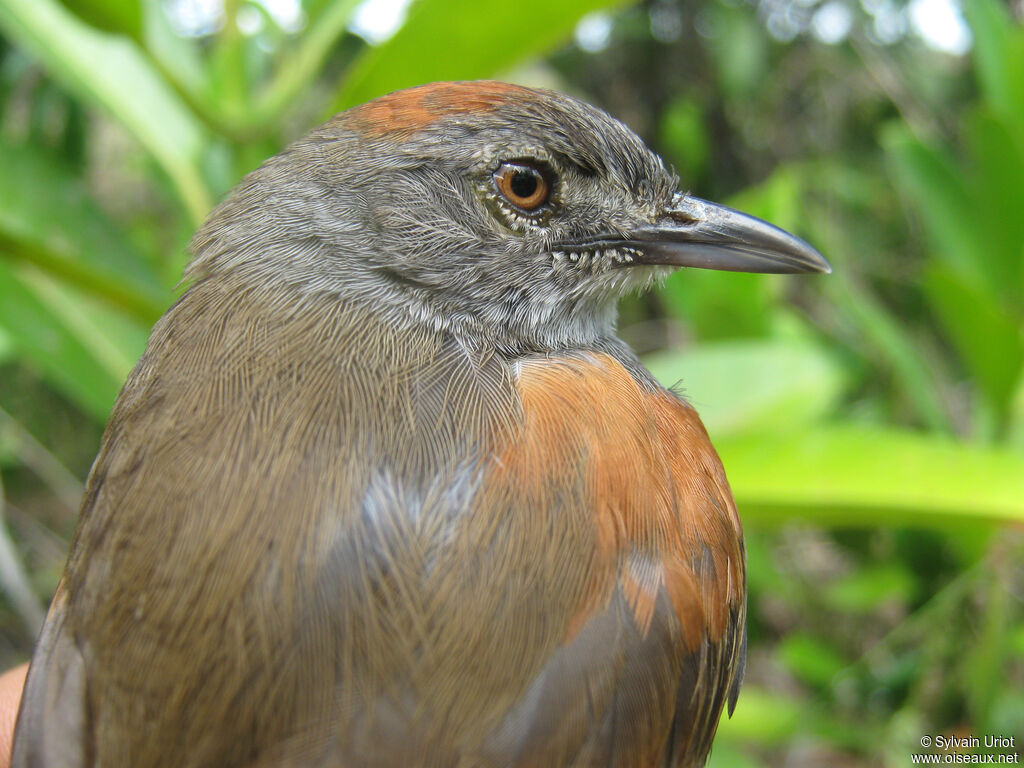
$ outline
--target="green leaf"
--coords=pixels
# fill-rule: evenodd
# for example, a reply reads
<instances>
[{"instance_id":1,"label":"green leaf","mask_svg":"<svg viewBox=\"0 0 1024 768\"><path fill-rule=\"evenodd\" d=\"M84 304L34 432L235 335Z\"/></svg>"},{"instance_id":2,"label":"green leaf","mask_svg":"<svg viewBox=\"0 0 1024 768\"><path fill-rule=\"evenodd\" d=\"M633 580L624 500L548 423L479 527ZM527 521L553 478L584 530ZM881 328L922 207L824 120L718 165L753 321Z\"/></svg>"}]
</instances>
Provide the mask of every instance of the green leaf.
<instances>
[{"instance_id":1,"label":"green leaf","mask_svg":"<svg viewBox=\"0 0 1024 768\"><path fill-rule=\"evenodd\" d=\"M962 4L963 10L974 36L973 57L980 86L986 101L1003 115L1016 121L1017 128L1024 131L1024 112L1024 31L1014 25L1006 6L996 0L971 0Z\"/></svg>"},{"instance_id":2,"label":"green leaf","mask_svg":"<svg viewBox=\"0 0 1024 768\"><path fill-rule=\"evenodd\" d=\"M837 425L786 434L741 434L712 437L723 461L743 519L749 523L770 523L802 518L826 525L940 527L982 523L1024 524L1024 456L1010 451L979 447L902 431Z\"/></svg>"},{"instance_id":3,"label":"green leaf","mask_svg":"<svg viewBox=\"0 0 1024 768\"><path fill-rule=\"evenodd\" d=\"M1024 218L1018 214L1024 201L1019 180L1024 176L1024 143L1018 142L1004 119L985 109L978 109L968 121L967 142L970 162L960 172L948 151L924 145L901 126L888 129L883 138L896 177L923 220L935 256L924 283L928 295L958 353L983 394L996 430L1002 434L1024 361Z\"/></svg>"},{"instance_id":4,"label":"green leaf","mask_svg":"<svg viewBox=\"0 0 1024 768\"><path fill-rule=\"evenodd\" d=\"M937 432L952 432L941 394L941 386L931 360L916 342L914 331L871 292L841 269L825 283L824 293L836 308L845 326L855 330L862 357L870 362L871 368L891 372L893 379L892 393L901 396L924 423Z\"/></svg>"},{"instance_id":5,"label":"green leaf","mask_svg":"<svg viewBox=\"0 0 1024 768\"><path fill-rule=\"evenodd\" d=\"M1001 423L1007 420L1010 406L1024 370L1024 335L1020 326L984 291L972 285L948 268L935 266L927 272L924 284L928 296L942 321L944 329L956 348L965 365L985 395Z\"/></svg>"},{"instance_id":6,"label":"green leaf","mask_svg":"<svg viewBox=\"0 0 1024 768\"><path fill-rule=\"evenodd\" d=\"M1021 181L1024 177L1024 143L1016 142L1009 126L985 108L972 113L967 123L967 143L969 150L969 193L972 205L967 211L971 216L975 239L975 253L980 262L979 268L987 277L992 295L1024 320L1024 216L1020 215L1024 201ZM1024 121L1023 108L1020 120Z\"/></svg>"},{"instance_id":7,"label":"green leaf","mask_svg":"<svg viewBox=\"0 0 1024 768\"><path fill-rule=\"evenodd\" d=\"M176 84L178 90L194 101L208 95L210 73L200 53L201 42L194 38L181 37L173 28L167 16L166 8L149 0L142 0L146 5L142 44L164 78Z\"/></svg>"},{"instance_id":8,"label":"green leaf","mask_svg":"<svg viewBox=\"0 0 1024 768\"><path fill-rule=\"evenodd\" d=\"M61 4L85 22L103 32L126 35L135 39L140 39L142 27L142 14L140 4L143 0L60 0Z\"/></svg>"},{"instance_id":9,"label":"green leaf","mask_svg":"<svg viewBox=\"0 0 1024 768\"><path fill-rule=\"evenodd\" d=\"M82 182L51 156L31 145L10 143L0 135L0 154L6 159L0 166L0 244L8 256L30 262L130 312L148 325L156 320L171 300L171 286L164 285L148 262L94 204Z\"/></svg>"},{"instance_id":10,"label":"green leaf","mask_svg":"<svg viewBox=\"0 0 1024 768\"><path fill-rule=\"evenodd\" d=\"M991 276L984 270L987 254L983 241L979 242L978 219L975 213L975 203L966 180L947 150L930 147L917 140L904 124L892 124L883 131L882 140L893 174L903 190L923 219L929 239L936 255L978 285L992 285Z\"/></svg>"},{"instance_id":11,"label":"green leaf","mask_svg":"<svg viewBox=\"0 0 1024 768\"><path fill-rule=\"evenodd\" d=\"M985 288L992 298L1010 309L1021 307L1024 296L1024 217L1017 215L1024 200L1019 180L1024 176L1024 143L1016 142L1009 127L987 110L978 110L967 121L967 142L970 162L963 171L958 167L950 150L928 146L915 139L904 126L890 126L883 134L883 140L895 177L923 219L934 254L974 285Z\"/></svg>"},{"instance_id":12,"label":"green leaf","mask_svg":"<svg viewBox=\"0 0 1024 768\"><path fill-rule=\"evenodd\" d=\"M621 6L624 0L566 0L557 3L546 0L521 0L517 2L484 3L477 0L421 0L412 6L406 22L391 39L379 46L369 48L355 63L334 104L335 111L366 101L389 91L437 80L460 80L484 78L509 69L556 46L567 38L580 18L588 12Z\"/></svg>"},{"instance_id":13,"label":"green leaf","mask_svg":"<svg viewBox=\"0 0 1024 768\"><path fill-rule=\"evenodd\" d=\"M28 267L14 268L0 258L0 322L18 353L39 370L45 378L88 413L101 421L106 418L126 375L142 350L147 329L133 324L126 318L93 305L80 296L58 284L43 273Z\"/></svg>"},{"instance_id":14,"label":"green leaf","mask_svg":"<svg viewBox=\"0 0 1024 768\"><path fill-rule=\"evenodd\" d=\"M4 0L0 5L0 26L12 40L29 51L63 84L88 103L101 106L122 123L154 157L171 179L184 205L196 223L203 218L213 202L199 171L207 140L197 121L163 79L158 75L133 42L99 33L74 17L54 0Z\"/></svg>"},{"instance_id":15,"label":"green leaf","mask_svg":"<svg viewBox=\"0 0 1024 768\"><path fill-rule=\"evenodd\" d=\"M688 399L698 410L712 436L719 436L736 432L765 429L791 430L821 418L832 409L841 394L844 382L842 370L826 353L812 344L788 340L736 341L702 344L684 352L663 353L644 359L650 370L666 386L681 385Z\"/></svg>"}]
</instances>

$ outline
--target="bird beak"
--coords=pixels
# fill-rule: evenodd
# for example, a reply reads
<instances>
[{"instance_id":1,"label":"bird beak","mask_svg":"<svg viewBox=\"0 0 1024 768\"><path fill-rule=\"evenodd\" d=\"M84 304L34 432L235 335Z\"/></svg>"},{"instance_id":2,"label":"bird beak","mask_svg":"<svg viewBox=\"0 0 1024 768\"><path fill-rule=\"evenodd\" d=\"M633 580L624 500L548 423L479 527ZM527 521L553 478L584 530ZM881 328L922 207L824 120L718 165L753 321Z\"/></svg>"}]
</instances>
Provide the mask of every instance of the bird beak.
<instances>
[{"instance_id":1,"label":"bird beak","mask_svg":"<svg viewBox=\"0 0 1024 768\"><path fill-rule=\"evenodd\" d=\"M632 232L629 241L642 254L634 263L758 273L831 273L831 267L821 254L806 242L762 220L727 207L678 193L671 204L653 225Z\"/></svg>"}]
</instances>

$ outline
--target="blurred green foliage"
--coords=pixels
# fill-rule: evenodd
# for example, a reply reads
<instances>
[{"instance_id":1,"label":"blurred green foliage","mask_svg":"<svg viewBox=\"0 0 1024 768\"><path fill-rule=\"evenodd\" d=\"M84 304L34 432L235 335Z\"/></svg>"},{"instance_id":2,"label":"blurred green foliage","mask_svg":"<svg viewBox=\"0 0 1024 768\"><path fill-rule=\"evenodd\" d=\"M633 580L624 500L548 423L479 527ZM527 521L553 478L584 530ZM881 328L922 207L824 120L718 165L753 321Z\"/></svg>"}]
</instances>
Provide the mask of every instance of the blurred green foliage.
<instances>
[{"instance_id":1,"label":"blurred green foliage","mask_svg":"<svg viewBox=\"0 0 1024 768\"><path fill-rule=\"evenodd\" d=\"M180 0L0 0L0 503L0 531L16 543L16 578L0 583L0 665L25 656L38 618L30 603L55 587L81 487L108 411L155 320L174 298L191 231L240 176L332 112L396 88L430 80L501 77L568 90L604 107L637 129L674 167L693 193L727 202L806 236L831 260L836 272L825 279L680 271L654 295L624 302L621 329L666 384L678 383L700 411L724 460L748 530L751 646L748 679L733 720L722 723L712 766L906 765L925 734L1024 735L1024 250L1024 32L1000 0L963 0L974 44L966 57L937 52L906 31L910 5L850 0L648 0L639 4L600 0L526 1L416 0L392 37L373 45L352 32L356 0L305 0L289 20L271 2L224 0L204 22L185 24ZM814 26L827 13L845 13L847 30L826 43Z\"/></svg>"}]
</instances>

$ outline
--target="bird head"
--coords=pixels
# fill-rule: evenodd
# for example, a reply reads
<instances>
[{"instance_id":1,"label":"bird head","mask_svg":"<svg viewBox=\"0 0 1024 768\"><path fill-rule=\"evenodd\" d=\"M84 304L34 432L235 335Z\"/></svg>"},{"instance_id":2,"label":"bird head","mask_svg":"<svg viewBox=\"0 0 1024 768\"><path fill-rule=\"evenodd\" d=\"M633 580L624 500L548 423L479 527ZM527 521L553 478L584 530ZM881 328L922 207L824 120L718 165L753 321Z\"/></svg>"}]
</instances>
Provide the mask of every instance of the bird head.
<instances>
[{"instance_id":1,"label":"bird head","mask_svg":"<svg viewBox=\"0 0 1024 768\"><path fill-rule=\"evenodd\" d=\"M765 222L679 191L678 179L635 133L602 111L562 94L495 82L435 83L393 93L340 114L250 174L212 215L193 241L192 276L229 274L266 284L286 285L303 296L334 296L343 301L364 302L394 322L424 324L508 351L542 351L586 345L613 333L617 298L681 267L784 273L830 271L827 262L807 243Z\"/></svg>"}]
</instances>

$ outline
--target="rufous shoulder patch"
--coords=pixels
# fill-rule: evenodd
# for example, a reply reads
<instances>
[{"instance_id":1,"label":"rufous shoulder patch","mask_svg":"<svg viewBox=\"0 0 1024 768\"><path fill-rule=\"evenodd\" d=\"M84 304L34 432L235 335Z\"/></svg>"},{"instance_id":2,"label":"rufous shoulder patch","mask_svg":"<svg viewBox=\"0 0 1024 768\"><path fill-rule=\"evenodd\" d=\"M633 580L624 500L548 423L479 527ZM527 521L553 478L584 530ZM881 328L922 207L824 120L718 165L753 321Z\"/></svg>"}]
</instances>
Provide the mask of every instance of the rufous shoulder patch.
<instances>
[{"instance_id":1,"label":"rufous shoulder patch","mask_svg":"<svg viewBox=\"0 0 1024 768\"><path fill-rule=\"evenodd\" d=\"M523 406L523 432L499 462L532 497L543 499L547 490L573 486L570 477L582 473L583 485L579 502L588 512L595 534L594 564L605 564L593 570L590 594L566 630L571 635L599 609L617 583L632 606L637 625L646 631L658 592L664 590L683 626L687 647L696 648L704 637L716 642L727 631L730 608L742 601L743 565L741 524L721 464L694 409L668 392L653 392L637 383L620 362L605 354L593 353L583 357L530 361L520 365L517 387Z\"/></svg>"}]
</instances>

